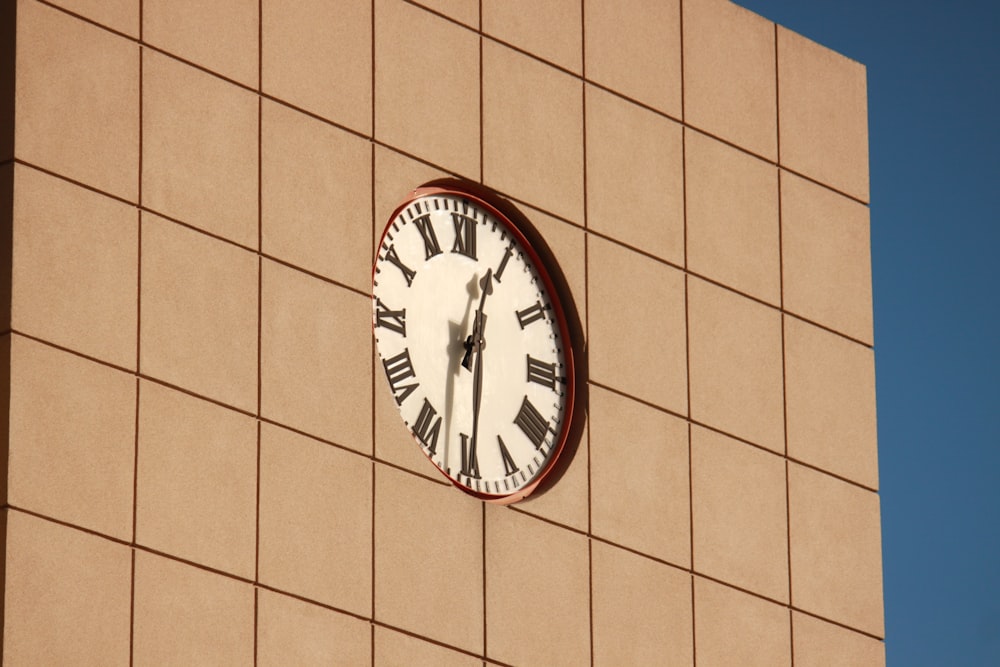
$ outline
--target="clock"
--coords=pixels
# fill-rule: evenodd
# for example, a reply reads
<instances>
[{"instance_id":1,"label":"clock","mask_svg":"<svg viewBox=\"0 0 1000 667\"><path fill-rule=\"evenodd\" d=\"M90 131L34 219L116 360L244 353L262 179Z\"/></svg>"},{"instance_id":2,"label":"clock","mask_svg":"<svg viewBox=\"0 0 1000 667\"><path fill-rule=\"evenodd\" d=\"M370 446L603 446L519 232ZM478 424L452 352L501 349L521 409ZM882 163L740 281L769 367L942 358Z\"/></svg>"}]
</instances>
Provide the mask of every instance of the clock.
<instances>
[{"instance_id":1,"label":"clock","mask_svg":"<svg viewBox=\"0 0 1000 667\"><path fill-rule=\"evenodd\" d=\"M394 211L381 237L373 270L373 330L379 357L400 416L422 452L456 487L482 500L509 504L529 496L552 470L569 436L574 404L575 379L572 348L565 315L547 267L512 216L504 215L505 203L472 186L450 183L446 186L432 185L419 188Z\"/></svg>"}]
</instances>

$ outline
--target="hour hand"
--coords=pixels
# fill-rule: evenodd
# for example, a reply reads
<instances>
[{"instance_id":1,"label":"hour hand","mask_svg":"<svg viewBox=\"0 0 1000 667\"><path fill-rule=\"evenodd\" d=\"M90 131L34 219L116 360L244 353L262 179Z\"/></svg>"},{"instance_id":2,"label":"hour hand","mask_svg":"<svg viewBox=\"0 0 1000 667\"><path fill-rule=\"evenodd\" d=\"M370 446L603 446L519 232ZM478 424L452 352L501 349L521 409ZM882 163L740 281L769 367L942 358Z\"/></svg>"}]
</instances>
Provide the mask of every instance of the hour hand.
<instances>
[{"instance_id":1,"label":"hour hand","mask_svg":"<svg viewBox=\"0 0 1000 667\"><path fill-rule=\"evenodd\" d=\"M472 334L466 338L464 345L465 349L465 354L462 361L462 366L471 371L472 367L473 354L485 348L484 333L487 315L477 310Z\"/></svg>"}]
</instances>

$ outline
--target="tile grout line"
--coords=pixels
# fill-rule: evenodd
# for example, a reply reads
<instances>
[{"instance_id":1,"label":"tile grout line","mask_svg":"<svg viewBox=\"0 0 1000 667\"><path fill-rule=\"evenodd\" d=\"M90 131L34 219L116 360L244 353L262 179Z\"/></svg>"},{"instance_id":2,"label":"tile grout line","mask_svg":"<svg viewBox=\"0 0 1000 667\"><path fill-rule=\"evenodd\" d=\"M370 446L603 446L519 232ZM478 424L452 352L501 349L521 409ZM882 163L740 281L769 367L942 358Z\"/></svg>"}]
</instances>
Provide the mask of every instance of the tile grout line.
<instances>
[{"instance_id":1,"label":"tile grout line","mask_svg":"<svg viewBox=\"0 0 1000 667\"><path fill-rule=\"evenodd\" d=\"M263 0L258 0L257 9L258 34L257 39L257 216L257 316L256 393L256 457L255 480L255 529L253 607L253 664L257 666L259 658L260 612L260 571L261 493L262 429L261 417L262 377L262 317L263 305L262 301L263 243L263 198L262 193L263 171L263 103L262 94L263 44Z\"/></svg>"},{"instance_id":2,"label":"tile grout line","mask_svg":"<svg viewBox=\"0 0 1000 667\"><path fill-rule=\"evenodd\" d=\"M790 485L790 468L788 426L786 347L786 326L784 288L783 214L782 187L783 175L781 165L781 127L778 25L774 23L775 125L778 214L779 274L782 380L785 486L786 516L786 534L788 586L788 614L790 665L794 667L795 662L792 584Z\"/></svg>"},{"instance_id":3,"label":"tile grout line","mask_svg":"<svg viewBox=\"0 0 1000 667\"><path fill-rule=\"evenodd\" d=\"M140 402L141 394L141 374L142 270L142 226L143 177L144 163L143 159L144 109L143 103L144 93L144 35L143 30L144 0L139 0L138 79L138 153L136 203L137 239L136 271L136 311L135 408L133 465L132 529L130 555L130 613L129 644L129 665L134 665L135 643L136 563L138 496Z\"/></svg>"},{"instance_id":4,"label":"tile grout line","mask_svg":"<svg viewBox=\"0 0 1000 667\"><path fill-rule=\"evenodd\" d=\"M684 1L679 1L681 90L681 156L684 286L686 389L686 404L689 510L689 544L691 632L692 665L697 666L697 632L695 615L696 611L695 570L693 475L693 436L691 399L690 302L689 284L691 275L688 256L688 218L686 141L689 128L685 121L686 114L684 42Z\"/></svg>"}]
</instances>

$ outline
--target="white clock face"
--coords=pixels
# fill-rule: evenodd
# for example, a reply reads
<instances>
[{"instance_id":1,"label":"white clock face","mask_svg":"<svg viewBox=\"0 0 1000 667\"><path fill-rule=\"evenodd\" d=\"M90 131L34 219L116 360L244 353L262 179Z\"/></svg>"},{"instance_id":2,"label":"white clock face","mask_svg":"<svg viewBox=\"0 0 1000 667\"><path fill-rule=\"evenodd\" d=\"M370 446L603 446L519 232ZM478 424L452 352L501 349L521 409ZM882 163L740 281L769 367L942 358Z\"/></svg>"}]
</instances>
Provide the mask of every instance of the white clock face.
<instances>
[{"instance_id":1,"label":"white clock face","mask_svg":"<svg viewBox=\"0 0 1000 667\"><path fill-rule=\"evenodd\" d=\"M373 322L377 349L401 417L430 461L457 485L480 497L508 502L528 494L553 463L565 440L572 399L572 358L561 310L552 293L551 283L524 238L496 209L468 194L433 188L419 189L388 223L379 248L373 276Z\"/></svg>"}]
</instances>

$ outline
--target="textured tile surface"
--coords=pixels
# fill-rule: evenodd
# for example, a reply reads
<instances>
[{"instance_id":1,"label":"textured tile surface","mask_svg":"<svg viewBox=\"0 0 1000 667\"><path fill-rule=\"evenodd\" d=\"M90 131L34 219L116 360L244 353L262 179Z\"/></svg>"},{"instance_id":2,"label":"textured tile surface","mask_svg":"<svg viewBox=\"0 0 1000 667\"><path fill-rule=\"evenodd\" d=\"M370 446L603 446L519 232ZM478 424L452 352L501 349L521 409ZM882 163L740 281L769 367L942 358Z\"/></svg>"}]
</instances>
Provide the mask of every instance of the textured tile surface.
<instances>
[{"instance_id":1,"label":"textured tile surface","mask_svg":"<svg viewBox=\"0 0 1000 667\"><path fill-rule=\"evenodd\" d=\"M788 310L868 344L873 342L872 284L870 246L869 209L865 206L784 171L781 176L782 242L785 305Z\"/></svg>"},{"instance_id":2,"label":"textured tile surface","mask_svg":"<svg viewBox=\"0 0 1000 667\"><path fill-rule=\"evenodd\" d=\"M383 465L376 465L375 518L375 618L390 625L463 649L479 653L483 646L483 583L482 514L481 503L465 496L451 487L425 480Z\"/></svg>"},{"instance_id":3,"label":"textured tile surface","mask_svg":"<svg viewBox=\"0 0 1000 667\"><path fill-rule=\"evenodd\" d=\"M588 240L588 296L590 343L590 379L680 414L687 414L687 367L686 354L684 276L682 272L606 240L591 236Z\"/></svg>"},{"instance_id":4,"label":"textured tile surface","mask_svg":"<svg viewBox=\"0 0 1000 667\"><path fill-rule=\"evenodd\" d=\"M411 154L473 180L479 179L479 99L479 43L473 32L400 0L377 0L376 5L376 53L383 53L375 72L375 134L378 139L399 147Z\"/></svg>"},{"instance_id":5,"label":"textured tile surface","mask_svg":"<svg viewBox=\"0 0 1000 667\"><path fill-rule=\"evenodd\" d=\"M778 174L774 166L697 132L685 131L685 168L687 227L687 260L689 270L777 306L781 304L781 261L779 249Z\"/></svg>"},{"instance_id":6,"label":"textured tile surface","mask_svg":"<svg viewBox=\"0 0 1000 667\"><path fill-rule=\"evenodd\" d=\"M263 90L295 106L365 134L370 134L372 127L372 58L371 0L353 0L330 3L323 0L301 0L294 3L263 3L262 24L263 45L261 75Z\"/></svg>"},{"instance_id":7,"label":"textured tile surface","mask_svg":"<svg viewBox=\"0 0 1000 667\"><path fill-rule=\"evenodd\" d=\"M259 580L279 589L357 614L368 615L371 609L372 478L371 463L362 457L268 424L261 424L260 472Z\"/></svg>"},{"instance_id":8,"label":"textured tile surface","mask_svg":"<svg viewBox=\"0 0 1000 667\"><path fill-rule=\"evenodd\" d=\"M684 106L685 120L693 125L770 160L777 159L777 125L774 24L728 0L703 0L684 4L683 10L684 56Z\"/></svg>"},{"instance_id":9,"label":"textured tile surface","mask_svg":"<svg viewBox=\"0 0 1000 667\"><path fill-rule=\"evenodd\" d=\"M789 612L787 608L711 581L696 577L694 591L696 651L698 664L778 667L791 665L791 646Z\"/></svg>"},{"instance_id":10,"label":"textured tile surface","mask_svg":"<svg viewBox=\"0 0 1000 667\"><path fill-rule=\"evenodd\" d=\"M136 541L152 549L246 578L253 578L255 567L255 543L257 456L256 425L253 418L151 382L140 384Z\"/></svg>"},{"instance_id":11,"label":"textured tile surface","mask_svg":"<svg viewBox=\"0 0 1000 667\"><path fill-rule=\"evenodd\" d=\"M357 289L366 290L370 288L371 266L368 239L372 221L372 160L370 144L358 137L279 104L265 100L262 109L261 200L262 252Z\"/></svg>"},{"instance_id":12,"label":"textured tile surface","mask_svg":"<svg viewBox=\"0 0 1000 667\"><path fill-rule=\"evenodd\" d=\"M692 637L691 579L688 573L598 541L592 541L592 576L594 664L611 666L627 664L693 665Z\"/></svg>"},{"instance_id":13,"label":"textured tile surface","mask_svg":"<svg viewBox=\"0 0 1000 667\"><path fill-rule=\"evenodd\" d=\"M695 425L692 430L692 519L694 568L697 572L779 601L788 602L788 557L785 464L782 458Z\"/></svg>"},{"instance_id":14,"label":"textured tile surface","mask_svg":"<svg viewBox=\"0 0 1000 667\"><path fill-rule=\"evenodd\" d=\"M253 662L254 636L254 591L252 585L139 550L135 555L135 602L133 628L133 657L136 664L179 664L245 665Z\"/></svg>"},{"instance_id":15,"label":"textured tile surface","mask_svg":"<svg viewBox=\"0 0 1000 667\"><path fill-rule=\"evenodd\" d=\"M792 602L796 607L877 636L884 636L879 501L877 494L796 464L790 464L789 475L790 551L792 578Z\"/></svg>"},{"instance_id":16,"label":"textured tile surface","mask_svg":"<svg viewBox=\"0 0 1000 667\"><path fill-rule=\"evenodd\" d=\"M807 667L884 667L886 660L884 643L878 640L793 610L792 614L793 634L793 646L796 664Z\"/></svg>"},{"instance_id":17,"label":"textured tile surface","mask_svg":"<svg viewBox=\"0 0 1000 667\"><path fill-rule=\"evenodd\" d=\"M577 79L487 39L483 45L483 177L486 184L536 207L578 223L583 221L583 130L582 83Z\"/></svg>"},{"instance_id":18,"label":"textured tile surface","mask_svg":"<svg viewBox=\"0 0 1000 667\"><path fill-rule=\"evenodd\" d=\"M149 213L143 213L140 344L140 367L143 373L247 411L255 411L257 401L258 295L258 258L252 253Z\"/></svg>"},{"instance_id":19,"label":"textured tile surface","mask_svg":"<svg viewBox=\"0 0 1000 667\"><path fill-rule=\"evenodd\" d=\"M3 656L5 663L31 665L78 664L82 655L95 664L129 664L131 552L128 547L67 527L5 508L3 524L6 535Z\"/></svg>"},{"instance_id":20,"label":"textured tile surface","mask_svg":"<svg viewBox=\"0 0 1000 667\"><path fill-rule=\"evenodd\" d=\"M208 4L197 0L142 0L143 40L181 58L206 68L249 87L256 88L258 80L259 7L244 0L216 0Z\"/></svg>"},{"instance_id":21,"label":"textured tile surface","mask_svg":"<svg viewBox=\"0 0 1000 667\"><path fill-rule=\"evenodd\" d=\"M869 200L868 123L866 70L864 66L780 26L777 31L777 54L779 96L780 160L782 164L862 201Z\"/></svg>"},{"instance_id":22,"label":"textured tile surface","mask_svg":"<svg viewBox=\"0 0 1000 667\"><path fill-rule=\"evenodd\" d=\"M871 349L791 317L785 316L785 356L787 401L788 455L871 488L878 488L877 434L874 354Z\"/></svg>"},{"instance_id":23,"label":"textured tile surface","mask_svg":"<svg viewBox=\"0 0 1000 667\"><path fill-rule=\"evenodd\" d=\"M16 156L21 159L131 201L137 200L139 153L139 50L135 43L36 2L20 2L17 9L18 33L16 37L15 128Z\"/></svg>"},{"instance_id":24,"label":"textured tile surface","mask_svg":"<svg viewBox=\"0 0 1000 667\"><path fill-rule=\"evenodd\" d=\"M303 667L309 666L348 667L371 664L371 626L365 621L320 607L291 597L260 589L258 593L257 642L257 665L278 667L291 664Z\"/></svg>"},{"instance_id":25,"label":"textured tile surface","mask_svg":"<svg viewBox=\"0 0 1000 667\"><path fill-rule=\"evenodd\" d=\"M781 321L778 311L702 280L692 278L688 286L691 390L691 416L700 422L778 452L784 452Z\"/></svg>"},{"instance_id":26,"label":"textured tile surface","mask_svg":"<svg viewBox=\"0 0 1000 667\"><path fill-rule=\"evenodd\" d=\"M293 269L264 260L262 280L261 367L261 415L302 431L366 453L372 450L371 406L372 396L371 307L369 298L333 285L319 281Z\"/></svg>"},{"instance_id":27,"label":"textured tile surface","mask_svg":"<svg viewBox=\"0 0 1000 667\"><path fill-rule=\"evenodd\" d=\"M16 329L125 368L135 369L136 353L138 282L138 215L133 207L21 165L16 165L13 237L12 292L11 316Z\"/></svg>"},{"instance_id":28,"label":"textured tile surface","mask_svg":"<svg viewBox=\"0 0 1000 667\"><path fill-rule=\"evenodd\" d=\"M578 74L581 73L583 56L581 20L582 4L577 0L560 0L540 3L529 0L486 0L482 4L483 32Z\"/></svg>"},{"instance_id":29,"label":"textured tile surface","mask_svg":"<svg viewBox=\"0 0 1000 667\"><path fill-rule=\"evenodd\" d=\"M587 78L624 95L679 119L681 115L681 71L680 0L668 0L654 3L638 0L610 3L599 0L584 0L586 57L585 70Z\"/></svg>"},{"instance_id":30,"label":"textured tile surface","mask_svg":"<svg viewBox=\"0 0 1000 667\"><path fill-rule=\"evenodd\" d=\"M591 519L593 534L649 555L683 566L690 564L690 529L688 463L688 428L683 420L594 386L591 390Z\"/></svg>"},{"instance_id":31,"label":"textured tile surface","mask_svg":"<svg viewBox=\"0 0 1000 667\"><path fill-rule=\"evenodd\" d=\"M681 125L593 86L587 86L587 224L589 228L679 266L684 264L684 181Z\"/></svg>"},{"instance_id":32,"label":"textured tile surface","mask_svg":"<svg viewBox=\"0 0 1000 667\"><path fill-rule=\"evenodd\" d=\"M587 538L506 508L486 506L486 580L487 656L508 663L522 665L584 665L590 658L589 626L588 553ZM535 600L545 600L546 604L531 604Z\"/></svg>"},{"instance_id":33,"label":"textured tile surface","mask_svg":"<svg viewBox=\"0 0 1000 667\"><path fill-rule=\"evenodd\" d=\"M148 49L143 55L142 146L142 203L153 210L249 247L257 248L258 224L257 188L258 154L258 102L254 94L216 77Z\"/></svg>"},{"instance_id":34,"label":"textured tile surface","mask_svg":"<svg viewBox=\"0 0 1000 667\"><path fill-rule=\"evenodd\" d=\"M133 376L13 334L10 343L11 365L8 482L8 501L16 506L125 540L131 539L133 484L136 381Z\"/></svg>"}]
</instances>

